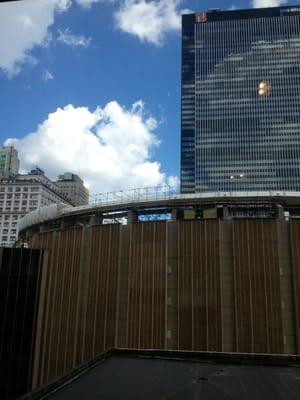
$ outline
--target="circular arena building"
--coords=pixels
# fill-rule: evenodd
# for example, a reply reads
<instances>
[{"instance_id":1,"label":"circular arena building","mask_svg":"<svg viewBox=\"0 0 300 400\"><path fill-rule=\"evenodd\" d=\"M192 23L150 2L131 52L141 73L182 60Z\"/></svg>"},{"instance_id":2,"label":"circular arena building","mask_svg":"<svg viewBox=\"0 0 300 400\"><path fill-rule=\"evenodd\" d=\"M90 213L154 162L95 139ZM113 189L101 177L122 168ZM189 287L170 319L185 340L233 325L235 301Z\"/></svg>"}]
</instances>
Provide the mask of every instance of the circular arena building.
<instances>
[{"instance_id":1,"label":"circular arena building","mask_svg":"<svg viewBox=\"0 0 300 400\"><path fill-rule=\"evenodd\" d=\"M37 387L47 383L110 347L278 354L300 354L300 192L258 192L179 194L168 188L146 188L100 195L88 206L73 208L54 205L34 211L21 220L19 238L30 247L45 250L41 277L34 359L33 386Z\"/></svg>"}]
</instances>

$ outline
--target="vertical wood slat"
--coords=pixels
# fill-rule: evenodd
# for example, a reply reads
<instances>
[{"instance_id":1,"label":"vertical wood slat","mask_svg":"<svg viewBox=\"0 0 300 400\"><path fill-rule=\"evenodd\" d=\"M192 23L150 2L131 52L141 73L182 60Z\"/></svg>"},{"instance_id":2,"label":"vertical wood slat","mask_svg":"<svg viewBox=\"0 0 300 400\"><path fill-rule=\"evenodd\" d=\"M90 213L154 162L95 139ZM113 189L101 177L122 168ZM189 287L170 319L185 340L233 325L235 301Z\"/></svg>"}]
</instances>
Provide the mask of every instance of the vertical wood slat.
<instances>
[{"instance_id":1,"label":"vertical wood slat","mask_svg":"<svg viewBox=\"0 0 300 400\"><path fill-rule=\"evenodd\" d=\"M277 231L275 220L237 220L227 221L227 230L232 228L232 235L225 245L220 245L220 227L223 222L217 219L170 222L136 222L129 226L105 225L84 228L87 234L83 235L81 228L63 230L57 233L41 233L32 240L32 246L49 249L48 262L44 272L46 283L40 334L39 357L36 364L35 384L43 384L107 348L121 342L123 346L147 348L176 348L184 350L222 351L224 343L223 328L224 298L228 298L227 307L234 303L234 308L226 322L234 325L226 330L226 339L231 349L237 351L283 353L282 311ZM300 252L298 247L300 228L297 223L291 221L291 241L294 281L295 320L298 318L300 281ZM225 249L228 253L226 279L231 280L226 287L232 289L232 294L222 295L222 281L224 277L221 260ZM300 328L297 320L298 344ZM168 311L170 321L165 317ZM170 286L167 291L167 281Z\"/></svg>"},{"instance_id":2,"label":"vertical wood slat","mask_svg":"<svg viewBox=\"0 0 300 400\"><path fill-rule=\"evenodd\" d=\"M114 225L106 225L102 226L96 226L92 228L91 255L91 267L89 284L87 290L87 310L86 308L85 343L84 356L86 360L104 350L104 348L112 346L115 339L115 318L116 310L118 267L119 227Z\"/></svg>"},{"instance_id":3,"label":"vertical wood slat","mask_svg":"<svg viewBox=\"0 0 300 400\"><path fill-rule=\"evenodd\" d=\"M144 224L138 223L133 224L131 228L132 232L130 248L131 250L130 259L128 291L129 291L128 310L128 323L127 346L130 347L153 348L159 349L164 348L165 332L165 276L166 256L165 251L166 231L165 222L149 222Z\"/></svg>"},{"instance_id":4,"label":"vertical wood slat","mask_svg":"<svg viewBox=\"0 0 300 400\"><path fill-rule=\"evenodd\" d=\"M65 349L64 348L66 336L66 325L67 321L66 308L66 304L68 292L69 271L69 265L67 255L70 251L70 236L73 233L69 231L63 231L61 237L59 250L58 254L59 262L59 269L62 268L62 272L58 280L58 291L57 295L58 303L56 308L55 319L57 322L57 326L56 330L57 334L53 335L52 338L55 338L55 346L53 349L53 353L55 353L55 371L53 372L53 376L58 376L63 373L64 359L63 354L64 356Z\"/></svg>"},{"instance_id":5,"label":"vertical wood slat","mask_svg":"<svg viewBox=\"0 0 300 400\"><path fill-rule=\"evenodd\" d=\"M48 335L47 354L47 380L52 379L63 374L68 369L73 368L73 349L75 336L74 313L74 309L77 304L77 293L74 289L76 286L76 279L78 279L78 249L80 249L80 235L79 231L71 230L73 231L64 231L60 233L55 251L56 255L55 259L51 266L55 274L52 278L52 290L49 294L48 302L50 311L49 317L49 325L50 331ZM75 252L72 250L76 248Z\"/></svg>"},{"instance_id":6,"label":"vertical wood slat","mask_svg":"<svg viewBox=\"0 0 300 400\"><path fill-rule=\"evenodd\" d=\"M74 361L75 333L77 334L80 327L76 326L77 294L79 275L81 232L77 229L60 232L52 253L53 257L46 272L49 279L47 297L44 307L49 310L41 323L46 332L45 336L41 335L41 353L43 357L36 363L43 366L45 374L36 378L36 383L44 383L61 375L75 366ZM87 297L84 332L85 336L83 361L104 350L105 346L110 346L114 343L116 302L119 226L105 226L103 227L95 227L92 237L92 249L90 276L86 293L82 295ZM34 242L37 247L47 247L47 234L41 236ZM107 241L107 235L112 236Z\"/></svg>"},{"instance_id":7,"label":"vertical wood slat","mask_svg":"<svg viewBox=\"0 0 300 400\"><path fill-rule=\"evenodd\" d=\"M172 221L166 225L166 257L166 297L165 342L165 347L168 349L178 349L178 242L178 222Z\"/></svg>"},{"instance_id":8,"label":"vertical wood slat","mask_svg":"<svg viewBox=\"0 0 300 400\"><path fill-rule=\"evenodd\" d=\"M206 239L208 249L207 260L211 262L208 264L206 272L208 279L207 295L208 301L208 336L207 340L208 344L208 351L221 351L222 347L222 330L221 307L220 263L219 246L219 238L220 234L219 225L219 220L213 220L211 221L205 221L206 223L208 233Z\"/></svg>"},{"instance_id":9,"label":"vertical wood slat","mask_svg":"<svg viewBox=\"0 0 300 400\"><path fill-rule=\"evenodd\" d=\"M100 268L97 268L97 261L100 257L101 246L99 246L99 239L100 231L94 227L91 228L91 236L90 263L89 278L87 284L85 296L86 296L86 305L84 319L84 325L82 334L83 336L83 347L82 349L83 359L88 359L86 358L92 357L93 351L93 343L95 319L96 308L98 303L98 297L97 288L100 270Z\"/></svg>"},{"instance_id":10,"label":"vertical wood slat","mask_svg":"<svg viewBox=\"0 0 300 400\"><path fill-rule=\"evenodd\" d=\"M249 268L248 264L249 254L249 245L247 231L241 225L240 221L233 221L233 236L234 258L234 266L235 302L236 324L236 351L252 352L251 344L253 335L252 330L253 325L252 321L253 321L251 301L251 286L250 277L245 280L245 275L249 275Z\"/></svg>"},{"instance_id":11,"label":"vertical wood slat","mask_svg":"<svg viewBox=\"0 0 300 400\"><path fill-rule=\"evenodd\" d=\"M231 220L222 220L219 224L220 231L219 234L220 272L221 306L222 330L221 334L222 336L222 351L227 352L233 352L235 349L235 344L236 340L235 335L235 319L234 286L233 263L233 251L232 228Z\"/></svg>"},{"instance_id":12,"label":"vertical wood slat","mask_svg":"<svg viewBox=\"0 0 300 400\"><path fill-rule=\"evenodd\" d=\"M58 231L54 236L53 240L52 255L50 267L50 272L49 289L47 303L48 308L47 325L47 331L45 343L44 347L44 351L45 357L44 356L43 383L51 380L50 368L51 354L52 348L51 350L52 337L54 333L54 321L55 316L56 286L58 271L58 259L57 255L59 238L60 235Z\"/></svg>"},{"instance_id":13,"label":"vertical wood slat","mask_svg":"<svg viewBox=\"0 0 300 400\"><path fill-rule=\"evenodd\" d=\"M128 315L128 297L129 269L130 247L130 243L131 233L130 226L122 226L120 230L119 254L118 265L118 284L116 318L116 322L115 347L119 347L123 348L127 346L127 337Z\"/></svg>"},{"instance_id":14,"label":"vertical wood slat","mask_svg":"<svg viewBox=\"0 0 300 400\"><path fill-rule=\"evenodd\" d=\"M65 299L67 301L61 306L66 308L65 318L67 319L65 326L65 333L62 329L61 335L65 335L65 340L62 345L65 347L64 358L63 372L72 368L74 364L73 351L75 345L77 325L76 324L76 312L79 299L78 286L80 267L80 255L82 230L72 230L69 238L70 242L70 253L72 262L68 261L68 273L69 281L66 287L67 291ZM66 256L68 260L68 254Z\"/></svg>"},{"instance_id":15,"label":"vertical wood slat","mask_svg":"<svg viewBox=\"0 0 300 400\"><path fill-rule=\"evenodd\" d=\"M280 280L280 275L277 251L276 220L254 220L242 221L234 220L233 225L234 257L236 324L236 351L243 352L261 352L284 353L283 343Z\"/></svg>"},{"instance_id":16,"label":"vertical wood slat","mask_svg":"<svg viewBox=\"0 0 300 400\"><path fill-rule=\"evenodd\" d=\"M179 306L178 313L178 348L181 350L192 350L192 298L193 294L191 288L191 282L193 278L191 268L191 249L193 245L190 234L192 222L188 221L179 222L179 243L178 266L178 302Z\"/></svg>"},{"instance_id":17,"label":"vertical wood slat","mask_svg":"<svg viewBox=\"0 0 300 400\"><path fill-rule=\"evenodd\" d=\"M45 338L45 326L46 318L43 317L46 315L45 300L47 298L47 294L48 280L47 280L49 268L49 251L45 251L43 254L43 264L41 274L40 289L39 298L37 306L37 313L36 338L35 342L33 346L33 359L32 382L32 388L34 389L38 386L38 382L41 380L42 364L42 360L44 359L44 355L43 346Z\"/></svg>"},{"instance_id":18,"label":"vertical wood slat","mask_svg":"<svg viewBox=\"0 0 300 400\"><path fill-rule=\"evenodd\" d=\"M91 331L86 330L87 321L91 326L91 319L88 321L88 312L90 311L89 304L89 288L92 280L96 279L95 275L92 270L93 264L92 256L94 231L92 227L86 227L83 231L81 244L80 267L80 281L79 286L80 300L79 307L77 307L77 345L75 351L75 357L77 364L79 364L85 361L86 345L86 341L87 335L91 335Z\"/></svg>"},{"instance_id":19,"label":"vertical wood slat","mask_svg":"<svg viewBox=\"0 0 300 400\"><path fill-rule=\"evenodd\" d=\"M154 246L151 246L154 240L154 231L151 225L145 225L143 231L143 246L142 269L140 291L140 306L141 308L139 318L143 318L140 324L139 335L140 335L139 346L141 348L149 348L153 347L152 321L153 303L154 298L153 287L152 280L153 282L153 276L155 261L153 251Z\"/></svg>"},{"instance_id":20,"label":"vertical wood slat","mask_svg":"<svg viewBox=\"0 0 300 400\"><path fill-rule=\"evenodd\" d=\"M178 272L179 282L178 290L179 296L179 315L178 324L179 336L178 347L182 350L198 350L217 351L222 348L222 330L221 307L220 274L219 235L219 220L214 220L206 221L203 220L199 221L179 221L179 251L178 260L179 274Z\"/></svg>"},{"instance_id":21,"label":"vertical wood slat","mask_svg":"<svg viewBox=\"0 0 300 400\"><path fill-rule=\"evenodd\" d=\"M194 236L193 237L192 248L194 248L194 255L193 257L195 266L194 269L194 316L194 345L193 350L199 350L203 351L207 350L207 320L208 316L207 301L207 286L206 282L207 274L206 258L205 253L206 253L205 236L205 224L200 225L197 223L193 225Z\"/></svg>"},{"instance_id":22,"label":"vertical wood slat","mask_svg":"<svg viewBox=\"0 0 300 400\"><path fill-rule=\"evenodd\" d=\"M295 330L296 354L300 354L300 245L299 247L300 239L300 221L296 220L290 220L290 234L292 266L293 288L294 312Z\"/></svg>"},{"instance_id":23,"label":"vertical wood slat","mask_svg":"<svg viewBox=\"0 0 300 400\"><path fill-rule=\"evenodd\" d=\"M282 302L282 325L284 341L284 354L297 354L295 331L295 311L293 281L293 259L292 255L293 239L290 230L290 225L293 221L282 219L277 219L278 252L279 260L280 284L280 290ZM299 262L298 267L299 269Z\"/></svg>"},{"instance_id":24,"label":"vertical wood slat","mask_svg":"<svg viewBox=\"0 0 300 400\"><path fill-rule=\"evenodd\" d=\"M141 242L142 234L142 230L140 224L132 224L131 229L130 255L129 264L128 289L128 318L127 325L128 323L127 334L127 347L137 347L139 342L139 322L140 310L139 293L138 289L140 285L142 263L141 256L142 250L141 252L142 240Z\"/></svg>"}]
</instances>

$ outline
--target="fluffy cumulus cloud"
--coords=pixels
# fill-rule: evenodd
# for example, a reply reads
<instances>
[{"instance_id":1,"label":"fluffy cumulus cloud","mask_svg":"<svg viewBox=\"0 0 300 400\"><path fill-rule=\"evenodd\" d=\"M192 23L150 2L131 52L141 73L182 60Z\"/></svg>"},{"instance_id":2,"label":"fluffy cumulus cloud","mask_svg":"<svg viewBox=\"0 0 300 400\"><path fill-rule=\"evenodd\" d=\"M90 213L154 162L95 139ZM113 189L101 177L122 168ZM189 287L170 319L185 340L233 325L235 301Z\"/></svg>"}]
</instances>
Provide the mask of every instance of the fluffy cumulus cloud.
<instances>
[{"instance_id":1,"label":"fluffy cumulus cloud","mask_svg":"<svg viewBox=\"0 0 300 400\"><path fill-rule=\"evenodd\" d=\"M22 170L27 171L34 165L38 165L45 170L48 175L54 179L62 172L71 171L80 175L87 183L93 193L138 187L154 186L169 183L173 185L177 179L173 177L168 177L162 172L159 162L151 160L151 151L160 144L154 133L158 122L152 117L147 116L142 101L137 102L129 109L123 108L117 101L112 101L102 108L98 107L94 112L85 107L76 107L68 105L53 112L48 117L36 130L20 139L8 139L4 145L14 145L19 152Z\"/></svg>"},{"instance_id":2,"label":"fluffy cumulus cloud","mask_svg":"<svg viewBox=\"0 0 300 400\"><path fill-rule=\"evenodd\" d=\"M91 41L90 37L88 38L83 35L76 35L72 34L70 30L68 28L63 30L58 30L58 34L57 39L60 42L72 47L81 47L86 48L90 45Z\"/></svg>"},{"instance_id":3,"label":"fluffy cumulus cloud","mask_svg":"<svg viewBox=\"0 0 300 400\"><path fill-rule=\"evenodd\" d=\"M115 17L118 28L127 33L135 35L142 41L147 41L156 45L161 45L163 42L167 33L171 31L176 31L180 29L181 23L181 13L188 11L186 10L179 10L178 7L180 6L181 0L155 0L151 1L143 0L124 0L119 9L115 14Z\"/></svg>"},{"instance_id":4,"label":"fluffy cumulus cloud","mask_svg":"<svg viewBox=\"0 0 300 400\"><path fill-rule=\"evenodd\" d=\"M71 6L71 0L27 0L25 1L9 2L1 4L0 22L0 68L10 75L18 73L22 64L28 62L36 62L29 53L35 46L45 44L49 38L49 33L48 28L54 23L55 13L64 12Z\"/></svg>"},{"instance_id":5,"label":"fluffy cumulus cloud","mask_svg":"<svg viewBox=\"0 0 300 400\"><path fill-rule=\"evenodd\" d=\"M276 7L287 3L287 0L252 0L252 6L255 8L274 7Z\"/></svg>"}]
</instances>

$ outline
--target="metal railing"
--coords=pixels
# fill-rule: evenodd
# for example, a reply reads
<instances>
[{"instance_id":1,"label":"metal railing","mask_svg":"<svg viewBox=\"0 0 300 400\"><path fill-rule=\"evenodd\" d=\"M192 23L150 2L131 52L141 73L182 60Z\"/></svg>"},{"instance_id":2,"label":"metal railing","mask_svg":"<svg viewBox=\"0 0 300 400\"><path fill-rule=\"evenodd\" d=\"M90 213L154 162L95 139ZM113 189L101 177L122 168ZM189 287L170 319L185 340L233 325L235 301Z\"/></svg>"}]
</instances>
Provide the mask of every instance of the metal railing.
<instances>
[{"instance_id":1,"label":"metal railing","mask_svg":"<svg viewBox=\"0 0 300 400\"><path fill-rule=\"evenodd\" d=\"M119 204L136 203L152 201L165 200L173 199L181 196L177 187L175 187L168 185L164 186L161 186L138 188L95 194L90 197L89 204L82 206L76 207L76 210L82 210L94 207L101 207ZM69 207L64 209L65 213L66 212L74 210L74 208Z\"/></svg>"},{"instance_id":2,"label":"metal railing","mask_svg":"<svg viewBox=\"0 0 300 400\"><path fill-rule=\"evenodd\" d=\"M209 200L217 202L222 199L228 199L229 201L238 202L243 199L258 199L272 202L277 197L297 199L297 202L300 202L300 192L270 191L240 191L220 192L220 191L185 194L179 193L178 187L172 187L168 186L147 187L96 194L91 197L89 204L77 207L70 207L63 204L53 204L33 211L25 215L19 222L19 229L22 230L30 226L68 214L76 214L77 212L96 208L123 205L138 206L144 203L153 203L161 201L176 200L182 201L187 200L198 201L200 202Z\"/></svg>"},{"instance_id":3,"label":"metal railing","mask_svg":"<svg viewBox=\"0 0 300 400\"><path fill-rule=\"evenodd\" d=\"M206 191L188 194L180 193L179 187L166 185L167 186L160 186L139 188L101 193L90 196L89 204L82 206L74 207L65 207L62 213L66 213L72 211L78 211L95 207L102 207L116 205L120 204L149 202L153 201L179 199L189 199L193 198L204 199L213 198L217 199L229 197L235 198L252 197L252 198L259 197L272 198L277 196L281 197L283 196L300 197L300 192L270 191L232 191L228 192L216 191Z\"/></svg>"}]
</instances>

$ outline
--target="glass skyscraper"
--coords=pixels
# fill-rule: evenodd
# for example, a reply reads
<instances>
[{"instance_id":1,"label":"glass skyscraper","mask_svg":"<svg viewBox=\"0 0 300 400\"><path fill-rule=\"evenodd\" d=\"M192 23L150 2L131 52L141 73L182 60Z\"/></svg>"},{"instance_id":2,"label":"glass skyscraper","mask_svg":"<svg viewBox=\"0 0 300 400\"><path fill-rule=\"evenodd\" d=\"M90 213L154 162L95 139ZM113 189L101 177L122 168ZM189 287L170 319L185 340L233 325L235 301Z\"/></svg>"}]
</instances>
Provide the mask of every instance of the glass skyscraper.
<instances>
[{"instance_id":1,"label":"glass skyscraper","mask_svg":"<svg viewBox=\"0 0 300 400\"><path fill-rule=\"evenodd\" d=\"M181 146L181 192L188 193L207 191L277 191L300 191L300 6L228 11L211 10L206 13L187 14L182 16L182 99Z\"/></svg>"}]
</instances>

